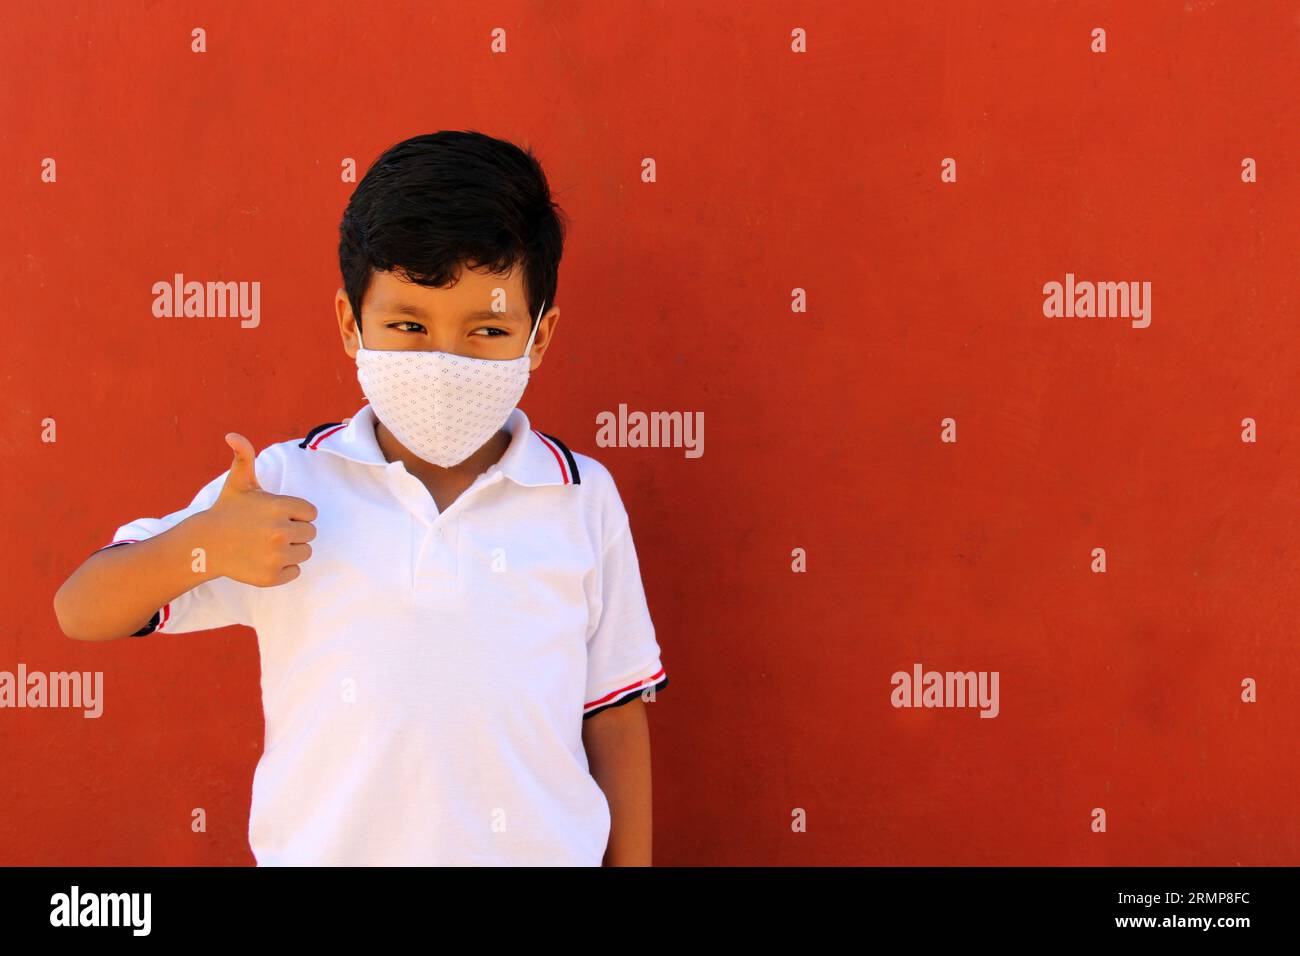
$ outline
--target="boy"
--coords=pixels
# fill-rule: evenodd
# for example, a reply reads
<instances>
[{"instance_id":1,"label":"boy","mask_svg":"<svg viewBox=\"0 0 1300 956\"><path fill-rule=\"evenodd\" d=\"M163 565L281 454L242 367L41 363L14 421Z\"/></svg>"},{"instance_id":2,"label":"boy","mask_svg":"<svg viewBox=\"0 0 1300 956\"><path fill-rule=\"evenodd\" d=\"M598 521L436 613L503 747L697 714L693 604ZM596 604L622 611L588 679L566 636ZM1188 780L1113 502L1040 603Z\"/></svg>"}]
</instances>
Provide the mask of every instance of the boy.
<instances>
[{"instance_id":1,"label":"boy","mask_svg":"<svg viewBox=\"0 0 1300 956\"><path fill-rule=\"evenodd\" d=\"M84 641L184 632L241 624L257 630L267 739L253 781L249 839L258 865L645 865L651 864L650 745L641 693L668 685L642 587L628 517L605 467L534 427L516 403L551 342L560 310L553 305L565 229L534 156L511 144L471 131L443 131L400 142L377 160L354 191L339 229L343 284L334 301L340 333L368 402L348 420L317 425L304 437L255 449L237 432L225 436L235 460L180 512L125 524L63 584L54 603L64 634Z\"/></svg>"}]
</instances>

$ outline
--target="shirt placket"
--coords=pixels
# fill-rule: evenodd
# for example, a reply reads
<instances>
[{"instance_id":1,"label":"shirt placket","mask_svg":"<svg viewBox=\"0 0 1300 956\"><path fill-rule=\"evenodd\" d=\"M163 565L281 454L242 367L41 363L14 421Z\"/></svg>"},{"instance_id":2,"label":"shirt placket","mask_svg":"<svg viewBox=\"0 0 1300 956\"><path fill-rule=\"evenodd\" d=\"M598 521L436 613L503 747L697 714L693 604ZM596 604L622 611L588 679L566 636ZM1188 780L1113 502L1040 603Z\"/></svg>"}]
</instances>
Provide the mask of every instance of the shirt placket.
<instances>
[{"instance_id":1,"label":"shirt placket","mask_svg":"<svg viewBox=\"0 0 1300 956\"><path fill-rule=\"evenodd\" d=\"M445 512L439 512L432 496L422 482L408 472L400 462L390 463L388 471L389 488L410 513L410 548L409 581L413 592L422 596L449 597L458 593L460 576L459 557L459 515L471 497L502 476L495 471L481 475L452 504Z\"/></svg>"}]
</instances>

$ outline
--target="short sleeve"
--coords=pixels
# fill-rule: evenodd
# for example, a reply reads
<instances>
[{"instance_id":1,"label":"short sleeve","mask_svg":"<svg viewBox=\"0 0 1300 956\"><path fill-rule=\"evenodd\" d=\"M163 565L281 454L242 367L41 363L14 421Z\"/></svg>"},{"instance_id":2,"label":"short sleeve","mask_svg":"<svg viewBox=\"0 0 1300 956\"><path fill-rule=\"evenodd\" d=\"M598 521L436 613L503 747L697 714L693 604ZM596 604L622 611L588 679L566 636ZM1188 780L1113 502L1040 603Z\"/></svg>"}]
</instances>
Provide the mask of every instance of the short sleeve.
<instances>
[{"instance_id":1,"label":"short sleeve","mask_svg":"<svg viewBox=\"0 0 1300 956\"><path fill-rule=\"evenodd\" d=\"M587 682L583 718L633 700L652 687L657 691L667 686L668 682L643 588L637 556L626 514L622 514L620 526L604 546L599 586L599 608L587 640Z\"/></svg>"},{"instance_id":2,"label":"short sleeve","mask_svg":"<svg viewBox=\"0 0 1300 956\"><path fill-rule=\"evenodd\" d=\"M141 637L156 633L187 633L236 625L252 626L252 608L256 587L222 577L207 581L181 594L156 612L148 623L131 636ZM119 527L108 544L97 550L129 545L155 536L174 527L187 518L211 507L219 496L228 474L228 469L204 486L186 507L161 517L141 517ZM269 492L280 488L279 455L272 445L257 456L255 467L259 483Z\"/></svg>"}]
</instances>

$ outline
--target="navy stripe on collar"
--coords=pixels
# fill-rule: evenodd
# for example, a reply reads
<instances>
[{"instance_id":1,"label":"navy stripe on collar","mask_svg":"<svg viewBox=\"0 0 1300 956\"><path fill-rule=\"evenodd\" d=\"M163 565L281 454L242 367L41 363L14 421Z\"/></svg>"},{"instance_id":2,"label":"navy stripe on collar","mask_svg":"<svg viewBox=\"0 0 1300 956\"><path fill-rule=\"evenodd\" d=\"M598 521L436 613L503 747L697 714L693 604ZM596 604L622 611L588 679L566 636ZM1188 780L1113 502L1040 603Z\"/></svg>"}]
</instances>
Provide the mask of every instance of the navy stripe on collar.
<instances>
[{"instance_id":1,"label":"navy stripe on collar","mask_svg":"<svg viewBox=\"0 0 1300 956\"><path fill-rule=\"evenodd\" d=\"M300 448L307 449L314 438L324 430L334 427L344 423L338 422L328 422L313 427L298 446Z\"/></svg>"},{"instance_id":2,"label":"navy stripe on collar","mask_svg":"<svg viewBox=\"0 0 1300 956\"><path fill-rule=\"evenodd\" d=\"M571 452L563 442L549 433L539 432L544 437L555 443L564 455L572 478L572 483L576 484L580 483L580 476L577 464Z\"/></svg>"}]
</instances>

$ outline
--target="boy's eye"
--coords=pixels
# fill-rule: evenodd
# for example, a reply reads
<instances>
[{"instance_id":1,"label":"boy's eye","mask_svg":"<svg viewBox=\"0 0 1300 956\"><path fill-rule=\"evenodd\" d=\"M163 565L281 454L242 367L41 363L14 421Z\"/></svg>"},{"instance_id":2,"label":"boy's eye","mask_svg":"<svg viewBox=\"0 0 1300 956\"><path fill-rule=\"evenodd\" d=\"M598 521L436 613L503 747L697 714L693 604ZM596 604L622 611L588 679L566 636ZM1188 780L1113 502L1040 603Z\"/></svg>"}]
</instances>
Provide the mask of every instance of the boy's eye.
<instances>
[{"instance_id":1,"label":"boy's eye","mask_svg":"<svg viewBox=\"0 0 1300 956\"><path fill-rule=\"evenodd\" d=\"M390 323L389 327L405 332L420 334L425 332L424 326L419 323L411 321L399 321L401 322ZM490 337L510 334L508 330L498 327L484 327L474 330L476 334L482 333Z\"/></svg>"}]
</instances>

